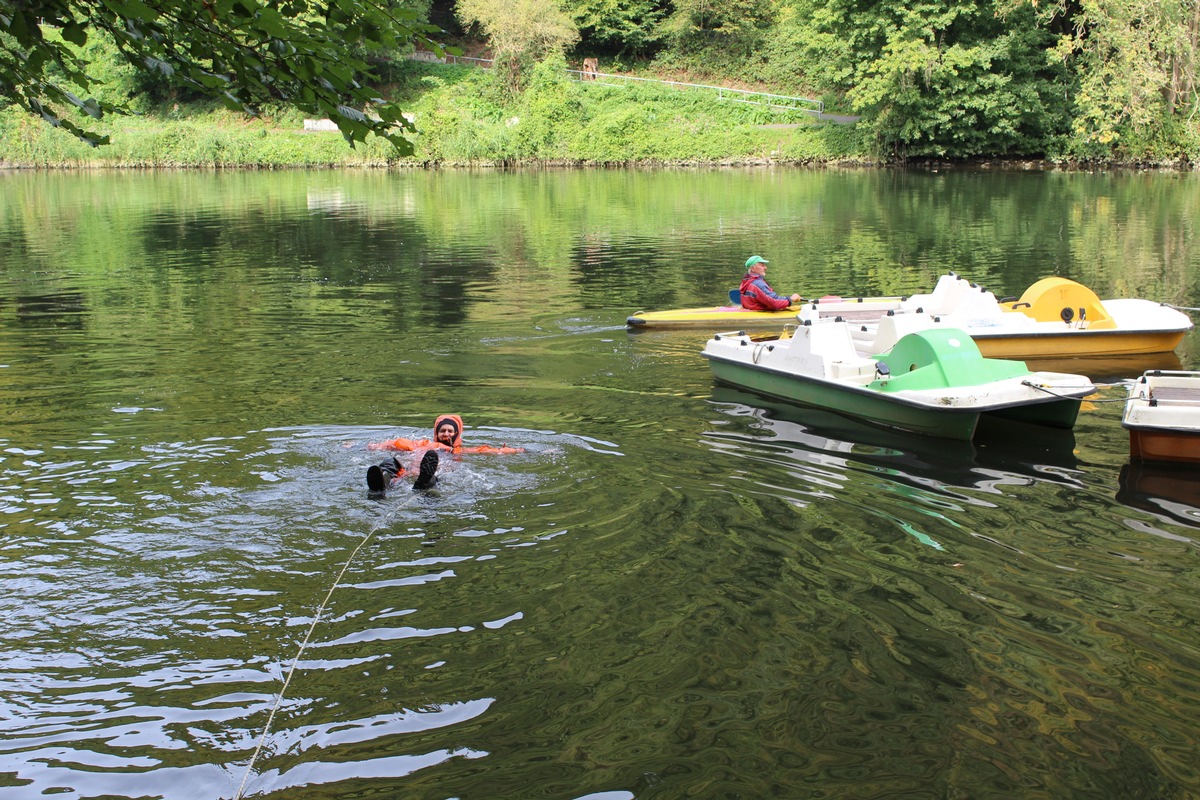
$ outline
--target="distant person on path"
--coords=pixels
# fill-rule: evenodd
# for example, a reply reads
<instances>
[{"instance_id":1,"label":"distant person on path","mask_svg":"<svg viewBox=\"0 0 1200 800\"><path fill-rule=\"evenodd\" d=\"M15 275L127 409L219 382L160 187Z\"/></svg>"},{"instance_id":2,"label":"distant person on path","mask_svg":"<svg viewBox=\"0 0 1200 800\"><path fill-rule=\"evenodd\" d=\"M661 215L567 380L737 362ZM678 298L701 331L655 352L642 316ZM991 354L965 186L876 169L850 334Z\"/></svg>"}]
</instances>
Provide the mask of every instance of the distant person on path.
<instances>
[{"instance_id":1,"label":"distant person on path","mask_svg":"<svg viewBox=\"0 0 1200 800\"><path fill-rule=\"evenodd\" d=\"M439 451L447 451L453 454L509 454L525 452L522 448L485 446L463 447L462 442L463 421L458 415L442 414L436 420L433 428L434 438L417 440L402 438L368 444L368 448L374 450L393 450L410 452L425 451L421 459L417 478L412 486L414 490L430 489L437 481L436 473L439 463ZM367 473L368 488L372 494L384 493L391 484L406 473L405 467L398 458L392 456L377 465L369 467Z\"/></svg>"},{"instance_id":2,"label":"distant person on path","mask_svg":"<svg viewBox=\"0 0 1200 800\"><path fill-rule=\"evenodd\" d=\"M750 256L745 265L746 271L740 284L741 304L747 310L769 311L786 309L790 304L802 300L800 294L793 294L788 297L777 295L765 280L766 267L769 262L760 256Z\"/></svg>"}]
</instances>

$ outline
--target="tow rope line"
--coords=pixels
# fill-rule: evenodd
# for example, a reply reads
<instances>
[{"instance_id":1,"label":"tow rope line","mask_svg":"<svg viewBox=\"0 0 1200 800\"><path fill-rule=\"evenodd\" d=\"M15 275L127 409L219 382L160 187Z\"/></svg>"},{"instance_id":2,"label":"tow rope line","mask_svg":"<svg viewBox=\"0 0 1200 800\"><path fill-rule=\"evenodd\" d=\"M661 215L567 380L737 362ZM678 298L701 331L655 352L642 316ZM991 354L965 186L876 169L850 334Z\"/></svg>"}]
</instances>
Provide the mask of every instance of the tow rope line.
<instances>
[{"instance_id":1,"label":"tow rope line","mask_svg":"<svg viewBox=\"0 0 1200 800\"><path fill-rule=\"evenodd\" d=\"M1162 304L1174 309L1184 311L1200 311L1200 307L1190 307L1180 306L1168 303Z\"/></svg>"},{"instance_id":2,"label":"tow rope line","mask_svg":"<svg viewBox=\"0 0 1200 800\"><path fill-rule=\"evenodd\" d=\"M370 539L402 509L411 504L415 494L406 502L399 502L367 533L350 554L315 612L311 623L287 672L282 686L271 709L256 747L233 800L242 800L245 796L245 789L256 762L264 747L275 715L281 705L301 657L334 592L357 555Z\"/></svg>"},{"instance_id":3,"label":"tow rope line","mask_svg":"<svg viewBox=\"0 0 1200 800\"><path fill-rule=\"evenodd\" d=\"M1071 395L1062 394L1051 389L1043 385L1036 384L1028 380L1022 380L1021 384L1039 391L1064 399L1086 399L1090 403L1105 403L1118 402L1125 403L1127 398L1099 398L1093 399L1081 398L1077 398Z\"/></svg>"}]
</instances>

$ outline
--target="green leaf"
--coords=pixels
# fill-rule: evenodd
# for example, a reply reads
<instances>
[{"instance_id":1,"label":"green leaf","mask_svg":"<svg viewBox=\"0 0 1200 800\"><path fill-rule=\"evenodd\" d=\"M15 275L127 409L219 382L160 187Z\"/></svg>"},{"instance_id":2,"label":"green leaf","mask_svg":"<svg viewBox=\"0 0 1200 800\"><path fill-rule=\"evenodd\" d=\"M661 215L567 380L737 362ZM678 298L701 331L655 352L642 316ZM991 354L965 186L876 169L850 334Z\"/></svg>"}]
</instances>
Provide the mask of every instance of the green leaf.
<instances>
[{"instance_id":1,"label":"green leaf","mask_svg":"<svg viewBox=\"0 0 1200 800\"><path fill-rule=\"evenodd\" d=\"M285 19L275 9L267 8L262 9L257 18L255 28L271 38L286 38L288 33Z\"/></svg>"},{"instance_id":2,"label":"green leaf","mask_svg":"<svg viewBox=\"0 0 1200 800\"><path fill-rule=\"evenodd\" d=\"M24 46L31 44L30 32L31 28L36 28L36 22L31 25L28 17L23 11L14 9L15 12L6 27L7 32L15 38L18 42Z\"/></svg>"},{"instance_id":3,"label":"green leaf","mask_svg":"<svg viewBox=\"0 0 1200 800\"><path fill-rule=\"evenodd\" d=\"M72 23L65 26L62 30L62 35L65 40L79 47L86 45L88 37L86 31L83 26L76 23Z\"/></svg>"},{"instance_id":4,"label":"green leaf","mask_svg":"<svg viewBox=\"0 0 1200 800\"><path fill-rule=\"evenodd\" d=\"M165 78L169 78L173 76L175 71L171 64L163 60L147 56L144 60L146 68L151 71L160 75Z\"/></svg>"},{"instance_id":5,"label":"green leaf","mask_svg":"<svg viewBox=\"0 0 1200 800\"><path fill-rule=\"evenodd\" d=\"M359 122L366 122L368 119L364 113L353 108L342 105L337 105L337 113L344 118Z\"/></svg>"},{"instance_id":6,"label":"green leaf","mask_svg":"<svg viewBox=\"0 0 1200 800\"><path fill-rule=\"evenodd\" d=\"M225 106L231 110L240 111L245 110L244 104L236 96L229 92L225 92L220 95L220 98Z\"/></svg>"},{"instance_id":7,"label":"green leaf","mask_svg":"<svg viewBox=\"0 0 1200 800\"><path fill-rule=\"evenodd\" d=\"M124 17L145 22L154 22L159 16L159 12L146 4L140 0L123 0L120 5L120 14Z\"/></svg>"}]
</instances>

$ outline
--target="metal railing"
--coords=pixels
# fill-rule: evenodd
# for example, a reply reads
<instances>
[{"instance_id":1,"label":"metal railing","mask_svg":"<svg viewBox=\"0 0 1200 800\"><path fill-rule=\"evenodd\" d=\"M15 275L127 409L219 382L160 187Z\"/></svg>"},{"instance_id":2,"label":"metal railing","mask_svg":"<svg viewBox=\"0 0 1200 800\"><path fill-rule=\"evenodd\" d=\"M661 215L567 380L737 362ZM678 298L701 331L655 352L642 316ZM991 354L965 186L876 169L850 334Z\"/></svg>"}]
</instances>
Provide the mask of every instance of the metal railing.
<instances>
[{"instance_id":1,"label":"metal railing","mask_svg":"<svg viewBox=\"0 0 1200 800\"><path fill-rule=\"evenodd\" d=\"M782 111L797 111L821 116L824 112L823 101L806 98L724 87L639 77L569 69L565 71L574 79L604 86L620 87L639 82L683 89L703 90L716 93L718 99L749 104ZM443 63L462 64L490 68L493 60L471 57L447 55Z\"/></svg>"},{"instance_id":2,"label":"metal railing","mask_svg":"<svg viewBox=\"0 0 1200 800\"><path fill-rule=\"evenodd\" d=\"M478 66L484 68L490 68L494 60L463 56L456 56L447 54L442 63L453 64L465 64L473 66Z\"/></svg>"},{"instance_id":3,"label":"metal railing","mask_svg":"<svg viewBox=\"0 0 1200 800\"><path fill-rule=\"evenodd\" d=\"M820 115L824 112L823 101L806 98L725 87L622 75L576 70L566 70L573 78L606 86L625 86L631 83L639 82L677 88L706 90L717 94L718 99L757 105L779 110L798 111Z\"/></svg>"}]
</instances>

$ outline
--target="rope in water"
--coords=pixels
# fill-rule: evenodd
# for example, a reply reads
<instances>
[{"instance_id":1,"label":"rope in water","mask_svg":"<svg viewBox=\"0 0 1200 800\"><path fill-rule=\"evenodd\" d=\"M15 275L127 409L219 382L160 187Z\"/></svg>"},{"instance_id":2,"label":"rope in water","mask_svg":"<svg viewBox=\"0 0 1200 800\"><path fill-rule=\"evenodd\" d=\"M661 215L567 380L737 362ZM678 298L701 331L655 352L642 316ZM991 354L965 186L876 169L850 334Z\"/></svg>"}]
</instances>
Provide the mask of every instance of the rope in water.
<instances>
[{"instance_id":1,"label":"rope in water","mask_svg":"<svg viewBox=\"0 0 1200 800\"><path fill-rule=\"evenodd\" d=\"M1174 309L1184 311L1200 311L1200 307L1188 307L1180 306L1168 303L1162 304Z\"/></svg>"},{"instance_id":2,"label":"rope in water","mask_svg":"<svg viewBox=\"0 0 1200 800\"><path fill-rule=\"evenodd\" d=\"M264 747L275 715L283 700L301 657L336 588L337 588L349 567L359 552L381 527L387 524L396 513L411 503L415 498L411 496L408 501L397 503L364 537L358 544L347 559L317 609L310 625L288 670L281 688L271 709L256 747L237 792L234 796L234 800L242 800L245 796L245 789L256 762Z\"/></svg>"}]
</instances>

